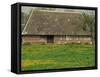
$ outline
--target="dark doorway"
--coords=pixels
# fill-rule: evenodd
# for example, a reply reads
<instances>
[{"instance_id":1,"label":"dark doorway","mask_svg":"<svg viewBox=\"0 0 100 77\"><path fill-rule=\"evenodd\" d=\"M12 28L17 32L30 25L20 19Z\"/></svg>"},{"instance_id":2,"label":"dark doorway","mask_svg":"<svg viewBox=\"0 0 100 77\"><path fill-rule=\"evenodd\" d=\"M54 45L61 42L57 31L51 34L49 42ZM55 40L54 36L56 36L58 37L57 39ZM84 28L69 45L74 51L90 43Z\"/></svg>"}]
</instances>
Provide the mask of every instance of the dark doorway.
<instances>
[{"instance_id":1,"label":"dark doorway","mask_svg":"<svg viewBox=\"0 0 100 77\"><path fill-rule=\"evenodd\" d=\"M54 36L52 35L47 35L47 43L54 43Z\"/></svg>"}]
</instances>

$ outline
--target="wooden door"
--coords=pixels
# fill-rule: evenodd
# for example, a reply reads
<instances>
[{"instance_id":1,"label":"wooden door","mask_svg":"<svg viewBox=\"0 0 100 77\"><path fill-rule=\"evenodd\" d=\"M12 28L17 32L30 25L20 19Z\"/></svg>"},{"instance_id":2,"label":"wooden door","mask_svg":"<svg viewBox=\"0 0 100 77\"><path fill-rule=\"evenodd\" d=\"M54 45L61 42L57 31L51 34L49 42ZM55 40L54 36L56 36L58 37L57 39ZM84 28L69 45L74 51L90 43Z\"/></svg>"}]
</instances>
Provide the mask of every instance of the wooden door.
<instances>
[{"instance_id":1,"label":"wooden door","mask_svg":"<svg viewBox=\"0 0 100 77\"><path fill-rule=\"evenodd\" d=\"M47 35L47 43L54 43L54 36L52 35Z\"/></svg>"}]
</instances>

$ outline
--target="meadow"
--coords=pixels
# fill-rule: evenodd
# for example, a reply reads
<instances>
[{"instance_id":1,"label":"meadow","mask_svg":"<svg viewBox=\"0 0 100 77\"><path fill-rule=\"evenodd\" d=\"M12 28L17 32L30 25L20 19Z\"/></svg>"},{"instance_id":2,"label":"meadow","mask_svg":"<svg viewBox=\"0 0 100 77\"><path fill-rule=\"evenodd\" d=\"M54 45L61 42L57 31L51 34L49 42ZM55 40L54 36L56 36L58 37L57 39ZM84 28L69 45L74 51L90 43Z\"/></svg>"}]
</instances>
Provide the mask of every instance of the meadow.
<instances>
[{"instance_id":1,"label":"meadow","mask_svg":"<svg viewBox=\"0 0 100 77\"><path fill-rule=\"evenodd\" d=\"M21 56L21 67L22 71L29 70L36 70L51 69L69 68L75 68L86 67L90 67L95 66L95 50L93 46L92 45L76 44L60 45L53 44L37 45L28 44L24 45L23 43L22 47Z\"/></svg>"}]
</instances>

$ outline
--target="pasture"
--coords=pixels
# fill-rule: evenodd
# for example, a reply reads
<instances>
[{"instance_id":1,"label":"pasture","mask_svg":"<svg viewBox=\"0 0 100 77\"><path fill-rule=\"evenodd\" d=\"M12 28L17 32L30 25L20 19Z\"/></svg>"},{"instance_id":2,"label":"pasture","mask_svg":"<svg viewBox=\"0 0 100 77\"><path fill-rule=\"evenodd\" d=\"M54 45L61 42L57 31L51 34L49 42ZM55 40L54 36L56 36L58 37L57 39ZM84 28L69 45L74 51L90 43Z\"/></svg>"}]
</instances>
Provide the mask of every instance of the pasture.
<instances>
[{"instance_id":1,"label":"pasture","mask_svg":"<svg viewBox=\"0 0 100 77\"><path fill-rule=\"evenodd\" d=\"M21 56L21 67L22 71L29 70L36 70L51 69L67 68L71 68L86 67L90 67L95 65L95 50L93 46L92 48L92 45L75 44L61 45L52 44L38 45L34 45L30 44L24 45L23 43L22 47Z\"/></svg>"}]
</instances>

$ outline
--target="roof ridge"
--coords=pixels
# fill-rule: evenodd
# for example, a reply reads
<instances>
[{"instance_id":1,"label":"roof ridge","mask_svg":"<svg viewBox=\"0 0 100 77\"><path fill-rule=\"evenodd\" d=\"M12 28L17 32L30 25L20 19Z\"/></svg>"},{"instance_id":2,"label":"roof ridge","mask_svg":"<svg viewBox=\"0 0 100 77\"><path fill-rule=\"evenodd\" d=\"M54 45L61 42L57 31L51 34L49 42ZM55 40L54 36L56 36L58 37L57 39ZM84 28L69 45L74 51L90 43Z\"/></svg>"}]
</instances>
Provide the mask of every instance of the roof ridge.
<instances>
[{"instance_id":1,"label":"roof ridge","mask_svg":"<svg viewBox=\"0 0 100 77\"><path fill-rule=\"evenodd\" d=\"M64 12L60 11L52 11L42 10L37 11L39 12L43 12L54 13L72 13L81 14L81 12L75 12L77 11L72 12L68 11L69 12L63 11ZM36 11L35 11L33 12L38 12Z\"/></svg>"}]
</instances>

